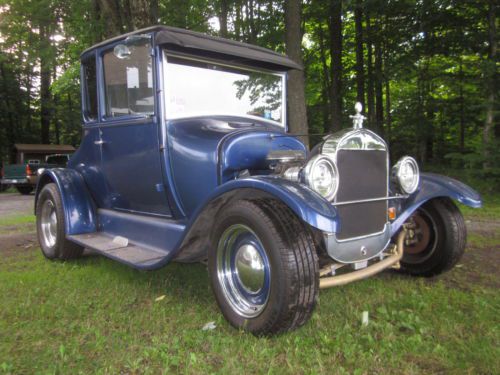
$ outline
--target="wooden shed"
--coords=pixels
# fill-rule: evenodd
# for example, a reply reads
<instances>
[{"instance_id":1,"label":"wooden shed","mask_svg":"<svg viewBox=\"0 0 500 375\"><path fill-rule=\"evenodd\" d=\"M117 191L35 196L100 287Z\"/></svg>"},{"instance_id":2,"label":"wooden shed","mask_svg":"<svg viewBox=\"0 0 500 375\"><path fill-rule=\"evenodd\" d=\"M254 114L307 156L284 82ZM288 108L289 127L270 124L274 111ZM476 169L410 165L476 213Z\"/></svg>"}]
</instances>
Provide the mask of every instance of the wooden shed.
<instances>
[{"instance_id":1,"label":"wooden shed","mask_svg":"<svg viewBox=\"0 0 500 375\"><path fill-rule=\"evenodd\" d=\"M44 163L46 155L59 154L70 154L74 152L75 148L70 145L37 144L15 144L14 147L16 154L16 163L21 164L25 163L29 161L33 161L38 160L39 163Z\"/></svg>"}]
</instances>

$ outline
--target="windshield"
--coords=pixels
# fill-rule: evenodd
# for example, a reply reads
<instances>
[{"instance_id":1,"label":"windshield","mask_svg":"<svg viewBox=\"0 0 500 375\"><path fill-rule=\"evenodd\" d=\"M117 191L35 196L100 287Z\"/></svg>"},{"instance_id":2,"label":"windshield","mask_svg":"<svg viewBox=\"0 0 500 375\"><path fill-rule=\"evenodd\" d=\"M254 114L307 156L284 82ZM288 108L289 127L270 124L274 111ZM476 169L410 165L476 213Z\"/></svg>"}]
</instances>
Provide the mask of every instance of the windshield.
<instances>
[{"instance_id":1,"label":"windshield","mask_svg":"<svg viewBox=\"0 0 500 375\"><path fill-rule=\"evenodd\" d=\"M277 122L284 127L284 74L260 72L230 67L212 63L190 60L166 55L165 73L166 101L166 115L168 119L206 115L221 115L254 116Z\"/></svg>"},{"instance_id":2,"label":"windshield","mask_svg":"<svg viewBox=\"0 0 500 375\"><path fill-rule=\"evenodd\" d=\"M64 165L66 164L68 160L68 156L66 155L57 155L53 156L48 156L46 160L46 163L51 164Z\"/></svg>"}]
</instances>

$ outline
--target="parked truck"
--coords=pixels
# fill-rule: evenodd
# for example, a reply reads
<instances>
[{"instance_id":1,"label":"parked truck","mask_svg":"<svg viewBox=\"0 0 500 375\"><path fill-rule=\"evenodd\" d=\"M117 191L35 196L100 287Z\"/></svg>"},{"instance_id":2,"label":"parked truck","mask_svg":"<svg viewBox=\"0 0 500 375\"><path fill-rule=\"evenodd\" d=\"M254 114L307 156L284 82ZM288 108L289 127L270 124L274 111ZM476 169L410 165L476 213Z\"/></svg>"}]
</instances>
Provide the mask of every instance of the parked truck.
<instances>
[{"instance_id":1,"label":"parked truck","mask_svg":"<svg viewBox=\"0 0 500 375\"><path fill-rule=\"evenodd\" d=\"M16 153L16 164L6 164L2 169L1 178L0 182L2 186L12 186L16 188L18 192L24 195L30 194L36 186L38 178L38 174L47 168L64 167L66 166L70 156L75 150L73 146L69 145L22 144L14 144L14 150Z\"/></svg>"}]
</instances>

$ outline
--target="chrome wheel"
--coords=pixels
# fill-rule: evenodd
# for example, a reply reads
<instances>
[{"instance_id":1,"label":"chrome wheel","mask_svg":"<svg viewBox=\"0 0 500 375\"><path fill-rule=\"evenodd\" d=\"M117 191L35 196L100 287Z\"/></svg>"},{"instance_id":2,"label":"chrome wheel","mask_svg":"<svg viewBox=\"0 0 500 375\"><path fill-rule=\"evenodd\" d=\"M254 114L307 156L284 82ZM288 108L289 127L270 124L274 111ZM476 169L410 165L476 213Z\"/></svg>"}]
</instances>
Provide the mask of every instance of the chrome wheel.
<instances>
[{"instance_id":1,"label":"chrome wheel","mask_svg":"<svg viewBox=\"0 0 500 375\"><path fill-rule=\"evenodd\" d=\"M217 252L217 276L225 298L236 313L245 318L252 318L258 316L264 309L268 301L270 288L270 267L267 255L261 242L255 233L247 226L240 224L230 226L224 231L218 243Z\"/></svg>"},{"instance_id":2,"label":"chrome wheel","mask_svg":"<svg viewBox=\"0 0 500 375\"><path fill-rule=\"evenodd\" d=\"M57 217L54 203L48 198L43 204L40 217L40 225L42 234L42 238L44 242L47 247L52 247L56 244L57 234Z\"/></svg>"}]
</instances>

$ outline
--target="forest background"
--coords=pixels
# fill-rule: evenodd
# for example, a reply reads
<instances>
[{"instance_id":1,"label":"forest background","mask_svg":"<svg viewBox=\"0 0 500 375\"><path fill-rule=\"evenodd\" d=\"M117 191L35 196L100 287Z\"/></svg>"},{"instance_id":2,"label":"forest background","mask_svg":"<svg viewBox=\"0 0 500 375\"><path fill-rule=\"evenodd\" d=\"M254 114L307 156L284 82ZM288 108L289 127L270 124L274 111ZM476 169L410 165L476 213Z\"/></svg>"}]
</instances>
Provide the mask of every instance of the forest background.
<instances>
[{"instance_id":1,"label":"forest background","mask_svg":"<svg viewBox=\"0 0 500 375\"><path fill-rule=\"evenodd\" d=\"M258 45L284 53L304 65L304 72L294 71L289 76L288 105L290 130L297 134L311 133L307 139L311 145L320 140L322 135L351 125L350 115L356 100L364 103L368 127L382 135L389 142L392 159L407 154L415 156L423 169L449 168L466 170L475 176L488 181L493 190L500 186L500 126L498 122L498 58L496 38L498 3L492 0L266 0L0 0L0 160L12 160L13 143L56 143L78 145L81 137L81 121L79 79L79 55L86 48L109 37L151 25L160 24L184 28Z\"/></svg>"}]
</instances>

